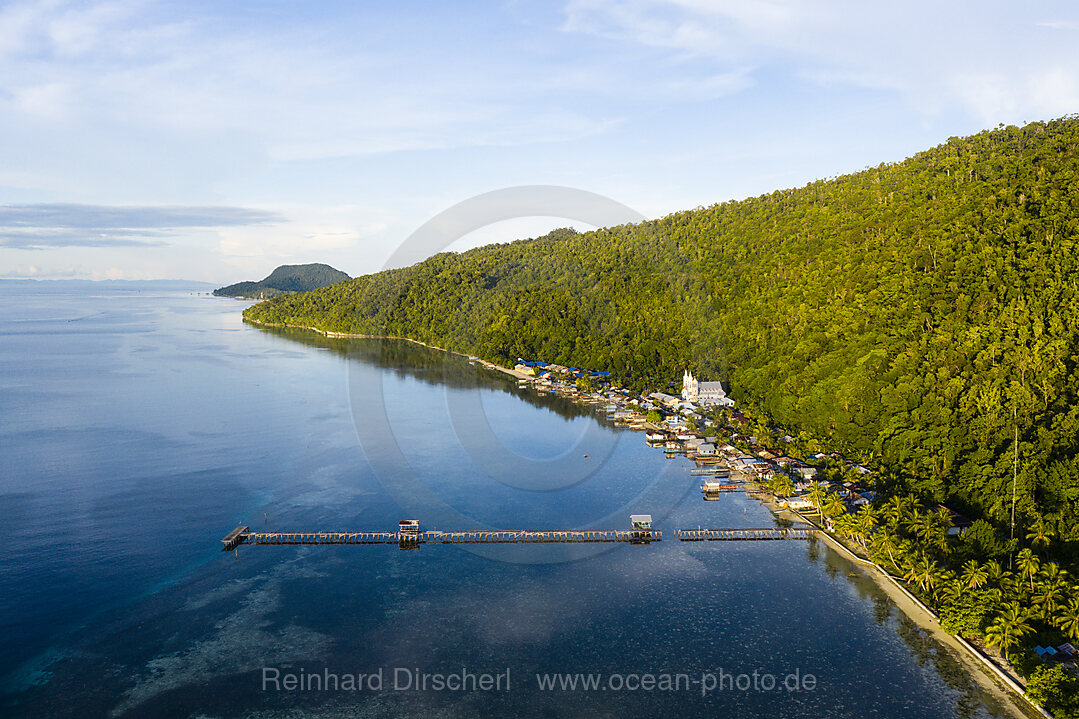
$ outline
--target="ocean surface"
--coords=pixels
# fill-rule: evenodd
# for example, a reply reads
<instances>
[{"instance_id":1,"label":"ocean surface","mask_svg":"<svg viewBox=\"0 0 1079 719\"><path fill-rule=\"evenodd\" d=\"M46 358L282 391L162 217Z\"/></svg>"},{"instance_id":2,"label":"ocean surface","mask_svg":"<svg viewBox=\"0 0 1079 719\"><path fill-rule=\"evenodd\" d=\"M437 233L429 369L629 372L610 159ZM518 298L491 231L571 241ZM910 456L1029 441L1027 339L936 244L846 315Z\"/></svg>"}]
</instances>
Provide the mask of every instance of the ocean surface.
<instances>
[{"instance_id":1,"label":"ocean surface","mask_svg":"<svg viewBox=\"0 0 1079 719\"><path fill-rule=\"evenodd\" d=\"M615 427L594 411L518 388L512 378L471 366L462 358L400 342L325 339L308 332L259 330L240 321L245 302L199 295L205 288L153 285L0 282L0 631L0 715L7 717L716 717L978 717L1006 715L945 648L932 640L855 567L817 541L680 543L672 530L700 526L773 526L771 513L741 493L704 503L687 461L647 447L641 434ZM223 553L220 538L239 524L275 530L394 530L399 519L414 518L430 529L627 528L629 513L652 513L665 539L648 545L444 546L245 546ZM594 676L595 687L558 685L557 673ZM338 681L337 690L314 686L311 676ZM538 686L550 674L556 689Z\"/></svg>"}]
</instances>

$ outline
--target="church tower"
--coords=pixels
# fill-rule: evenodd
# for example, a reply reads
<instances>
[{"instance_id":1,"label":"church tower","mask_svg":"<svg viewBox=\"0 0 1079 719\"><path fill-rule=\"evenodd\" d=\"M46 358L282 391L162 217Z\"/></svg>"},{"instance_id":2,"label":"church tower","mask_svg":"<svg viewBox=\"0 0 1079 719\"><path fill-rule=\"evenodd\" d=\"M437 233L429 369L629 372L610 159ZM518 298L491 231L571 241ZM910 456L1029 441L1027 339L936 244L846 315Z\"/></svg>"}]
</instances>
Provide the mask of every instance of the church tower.
<instances>
[{"instance_id":1,"label":"church tower","mask_svg":"<svg viewBox=\"0 0 1079 719\"><path fill-rule=\"evenodd\" d=\"M687 369L684 374L683 379L683 385L682 396L685 401L692 402L697 402L699 395L699 386L698 382Z\"/></svg>"}]
</instances>

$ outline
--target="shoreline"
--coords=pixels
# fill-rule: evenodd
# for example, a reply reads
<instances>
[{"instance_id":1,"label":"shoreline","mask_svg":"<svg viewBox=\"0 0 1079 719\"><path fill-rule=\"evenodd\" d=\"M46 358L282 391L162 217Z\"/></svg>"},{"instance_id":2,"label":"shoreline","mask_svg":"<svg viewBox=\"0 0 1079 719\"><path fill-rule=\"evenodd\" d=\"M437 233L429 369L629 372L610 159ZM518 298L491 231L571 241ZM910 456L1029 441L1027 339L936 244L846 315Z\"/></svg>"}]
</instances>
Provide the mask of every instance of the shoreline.
<instances>
[{"instance_id":1,"label":"shoreline","mask_svg":"<svg viewBox=\"0 0 1079 719\"><path fill-rule=\"evenodd\" d=\"M852 563L886 595L892 600L896 608L927 633L939 644L948 647L982 690L997 699L1001 706L1012 709L1015 716L1033 719L1040 716L1052 719L1052 715L1031 701L1018 681L965 639L948 633L941 628L938 616L888 572L871 560L861 558L814 521L793 510L780 510L771 499L759 498L776 517L787 514L818 529L818 535L832 550ZM473 356L406 337L371 335L327 331L314 327L280 323L268 323L244 318L244 322L263 327L276 327L309 330L327 337L340 338L401 340L432 349L467 358ZM501 372L519 379L534 379L524 373L484 361L488 365Z\"/></svg>"},{"instance_id":2,"label":"shoreline","mask_svg":"<svg viewBox=\"0 0 1079 719\"><path fill-rule=\"evenodd\" d=\"M273 327L299 329L312 331L327 337L336 338L365 339L396 340L409 342L427 348L470 359L475 356L430 344L407 337L337 332L324 330L316 327L290 324L286 323L272 323L253 320L244 317L243 322L262 327ZM483 360L482 361L501 372L519 379L534 379L530 375Z\"/></svg>"},{"instance_id":3,"label":"shoreline","mask_svg":"<svg viewBox=\"0 0 1079 719\"><path fill-rule=\"evenodd\" d=\"M795 510L785 510L806 522L815 526L820 530L818 536L835 552L849 561L861 570L862 575L873 581L893 602L898 610L902 612L936 641L950 648L961 663L984 690L998 699L1003 706L1015 708L1017 716L1053 718L1050 714L1030 700L1016 678L1010 675L963 637L950 634L941 628L937 614L915 596L892 575L874 562L859 556L815 522Z\"/></svg>"}]
</instances>

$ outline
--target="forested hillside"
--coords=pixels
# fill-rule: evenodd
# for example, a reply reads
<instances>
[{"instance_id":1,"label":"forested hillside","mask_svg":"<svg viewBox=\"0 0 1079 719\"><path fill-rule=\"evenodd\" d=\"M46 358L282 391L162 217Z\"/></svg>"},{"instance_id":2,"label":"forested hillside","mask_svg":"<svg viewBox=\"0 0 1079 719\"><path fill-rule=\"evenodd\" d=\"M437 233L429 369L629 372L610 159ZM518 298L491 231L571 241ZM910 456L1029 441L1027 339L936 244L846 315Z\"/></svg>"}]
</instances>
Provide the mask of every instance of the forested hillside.
<instances>
[{"instance_id":1,"label":"forested hillside","mask_svg":"<svg viewBox=\"0 0 1079 719\"><path fill-rule=\"evenodd\" d=\"M625 382L665 387L689 365L701 378L729 380L734 399L759 406L781 425L886 470L897 491L909 490L1003 522L1010 507L1014 432L1019 435L1018 517L1027 526L1040 514L1060 536L1079 540L1079 435L1077 241L1079 202L1079 119L1070 118L957 138L902 162L754 198L678 213L658 220L581 234L561 230L545 237L433 257L414 267L363 277L310 293L286 296L251 307L244 314L252 321L316 326L326 330L405 336L507 362L520 356L611 370Z\"/></svg>"},{"instance_id":2,"label":"forested hillside","mask_svg":"<svg viewBox=\"0 0 1079 719\"><path fill-rule=\"evenodd\" d=\"M320 262L300 265L283 265L276 268L269 276L258 282L246 281L216 289L213 294L219 296L267 299L283 294L308 291L325 287L350 278L347 274Z\"/></svg>"}]
</instances>

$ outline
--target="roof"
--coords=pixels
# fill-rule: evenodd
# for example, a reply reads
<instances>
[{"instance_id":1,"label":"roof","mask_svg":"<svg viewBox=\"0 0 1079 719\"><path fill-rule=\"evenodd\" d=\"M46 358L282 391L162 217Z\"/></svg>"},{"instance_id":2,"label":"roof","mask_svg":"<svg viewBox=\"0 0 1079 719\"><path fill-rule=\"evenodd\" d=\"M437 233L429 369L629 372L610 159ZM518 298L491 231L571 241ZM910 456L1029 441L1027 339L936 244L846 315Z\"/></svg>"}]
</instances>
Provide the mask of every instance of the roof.
<instances>
[{"instance_id":1,"label":"roof","mask_svg":"<svg viewBox=\"0 0 1079 719\"><path fill-rule=\"evenodd\" d=\"M938 508L946 510L950 517L953 526L964 528L972 526L972 523L970 519L947 507L941 504Z\"/></svg>"},{"instance_id":2,"label":"roof","mask_svg":"<svg viewBox=\"0 0 1079 719\"><path fill-rule=\"evenodd\" d=\"M649 514L635 514L630 516L630 521L633 523L652 523L652 516Z\"/></svg>"}]
</instances>

